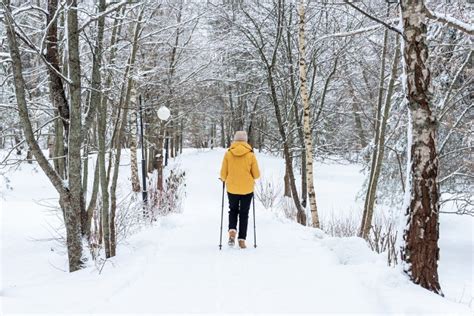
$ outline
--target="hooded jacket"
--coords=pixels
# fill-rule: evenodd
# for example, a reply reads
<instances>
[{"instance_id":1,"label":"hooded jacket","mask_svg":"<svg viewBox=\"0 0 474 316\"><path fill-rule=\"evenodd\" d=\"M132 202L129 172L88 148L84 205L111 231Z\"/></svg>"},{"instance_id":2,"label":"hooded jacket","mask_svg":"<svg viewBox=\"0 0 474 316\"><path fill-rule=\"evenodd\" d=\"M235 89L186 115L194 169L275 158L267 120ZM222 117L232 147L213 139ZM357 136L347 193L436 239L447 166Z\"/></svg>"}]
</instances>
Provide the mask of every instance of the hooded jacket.
<instances>
[{"instance_id":1,"label":"hooded jacket","mask_svg":"<svg viewBox=\"0 0 474 316\"><path fill-rule=\"evenodd\" d=\"M226 153L223 160L220 175L221 180L225 181L228 193L244 195L254 192L254 180L260 178L260 173L255 155L252 150L252 147L247 143L242 141L238 141L233 143Z\"/></svg>"}]
</instances>

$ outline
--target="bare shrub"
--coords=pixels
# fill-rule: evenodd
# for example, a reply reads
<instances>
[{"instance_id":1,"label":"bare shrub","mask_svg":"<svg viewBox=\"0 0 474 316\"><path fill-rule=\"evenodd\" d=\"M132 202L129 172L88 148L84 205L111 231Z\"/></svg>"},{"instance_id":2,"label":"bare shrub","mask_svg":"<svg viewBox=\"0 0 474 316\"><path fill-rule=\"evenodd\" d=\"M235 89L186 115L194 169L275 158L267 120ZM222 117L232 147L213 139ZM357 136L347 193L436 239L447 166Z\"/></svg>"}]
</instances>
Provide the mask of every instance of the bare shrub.
<instances>
[{"instance_id":1,"label":"bare shrub","mask_svg":"<svg viewBox=\"0 0 474 316\"><path fill-rule=\"evenodd\" d=\"M396 244L397 235L398 233L395 221L393 217L388 216L381 214L383 215L378 216L375 218L369 234L367 242L372 250L378 253L387 253L387 264L390 266L395 266L398 262L398 257L399 253Z\"/></svg>"},{"instance_id":2,"label":"bare shrub","mask_svg":"<svg viewBox=\"0 0 474 316\"><path fill-rule=\"evenodd\" d=\"M297 211L293 201L291 198L282 196L280 200L279 207L279 208L284 216L289 219L296 221L296 217Z\"/></svg>"},{"instance_id":3,"label":"bare shrub","mask_svg":"<svg viewBox=\"0 0 474 316\"><path fill-rule=\"evenodd\" d=\"M257 182L255 193L256 198L258 199L265 208L270 210L274 208L278 199L282 192L282 188L281 183L277 181L273 181L273 179L269 179L264 177L260 177L262 178Z\"/></svg>"},{"instance_id":4,"label":"bare shrub","mask_svg":"<svg viewBox=\"0 0 474 316\"><path fill-rule=\"evenodd\" d=\"M122 199L119 203L117 207L117 211L115 219L116 231L116 236L117 244L125 240L130 236L139 231L142 227L146 225L144 214L145 210L144 210L142 201L138 199L138 195L134 193L130 193L130 194Z\"/></svg>"},{"instance_id":5,"label":"bare shrub","mask_svg":"<svg viewBox=\"0 0 474 316\"><path fill-rule=\"evenodd\" d=\"M385 253L387 256L387 262L390 267L398 263L398 256L399 254L396 246L397 232L395 219L388 215L381 214L374 217L373 224L367 240L369 247L374 251L378 253ZM330 236L337 237L345 237L358 236L361 221L360 216L342 215L337 215L333 211L328 217L322 216L321 219L321 229Z\"/></svg>"},{"instance_id":6,"label":"bare shrub","mask_svg":"<svg viewBox=\"0 0 474 316\"><path fill-rule=\"evenodd\" d=\"M138 199L138 195L132 192L124 196L120 195L121 199L117 202L117 206L115 220L115 228L117 244L123 243L127 238L142 229L147 223L144 216L144 212L143 203ZM100 212L102 208L102 200L99 195L97 205L93 212L90 230L90 234L88 242L89 252L95 263L96 267L100 270L105 259L103 256L103 242L102 219ZM128 191L128 185L126 190L120 186L117 191Z\"/></svg>"},{"instance_id":7,"label":"bare shrub","mask_svg":"<svg viewBox=\"0 0 474 316\"><path fill-rule=\"evenodd\" d=\"M330 216L323 216L321 219L321 229L326 233L331 236L336 237L346 237L357 236L359 226L360 222L358 216L346 216L339 214L337 216L335 212L331 212Z\"/></svg>"},{"instance_id":8,"label":"bare shrub","mask_svg":"<svg viewBox=\"0 0 474 316\"><path fill-rule=\"evenodd\" d=\"M173 212L181 212L183 198L185 194L185 172L177 168L169 170L169 174L165 180L163 186L163 190L158 190L156 185L157 175L156 171L150 179L151 184L148 197L148 215L151 220L155 220L160 216L165 216Z\"/></svg>"}]
</instances>

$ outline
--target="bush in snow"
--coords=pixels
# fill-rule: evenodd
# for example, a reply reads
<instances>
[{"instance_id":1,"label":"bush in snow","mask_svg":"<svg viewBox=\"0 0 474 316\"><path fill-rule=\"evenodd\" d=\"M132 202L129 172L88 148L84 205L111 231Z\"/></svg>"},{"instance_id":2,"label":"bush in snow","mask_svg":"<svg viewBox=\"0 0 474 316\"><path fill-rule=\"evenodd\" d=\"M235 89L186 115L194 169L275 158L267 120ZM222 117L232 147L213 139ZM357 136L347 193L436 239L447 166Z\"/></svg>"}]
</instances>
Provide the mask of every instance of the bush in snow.
<instances>
[{"instance_id":1,"label":"bush in snow","mask_svg":"<svg viewBox=\"0 0 474 316\"><path fill-rule=\"evenodd\" d=\"M373 223L371 230L369 234L367 242L372 250L378 253L387 253L387 262L389 266L396 265L398 261L399 252L397 246L396 248L397 230L396 223L393 217L386 216L383 214L380 216L376 216Z\"/></svg>"},{"instance_id":2,"label":"bush in snow","mask_svg":"<svg viewBox=\"0 0 474 316\"><path fill-rule=\"evenodd\" d=\"M325 216L321 216L321 229L326 233L331 236L336 237L348 237L357 236L358 231L360 223L360 218L357 216L348 216L338 215L337 216L335 212L331 212L329 217Z\"/></svg>"},{"instance_id":3,"label":"bush in snow","mask_svg":"<svg viewBox=\"0 0 474 316\"><path fill-rule=\"evenodd\" d=\"M117 244L124 242L128 237L142 229L147 223L144 216L144 211L143 204L138 195L134 193L130 193L124 196L119 193L120 199L117 203L117 206L115 220L115 231ZM100 267L104 261L103 255L103 238L102 225L100 213L102 207L101 203L102 199L100 196L97 205L92 214L91 231L88 243L90 255L96 264L97 267ZM128 186L124 187L120 186L117 192L128 192Z\"/></svg>"},{"instance_id":4,"label":"bush in snow","mask_svg":"<svg viewBox=\"0 0 474 316\"><path fill-rule=\"evenodd\" d=\"M391 216L382 214L375 216L367 241L368 246L375 252L380 253L385 253L387 256L387 264L390 266L397 265L399 253L395 244L397 236L396 224L395 219ZM330 236L335 237L349 237L358 236L360 221L360 216L352 215L335 215L338 213L331 212L328 218L327 216L321 216L321 229Z\"/></svg>"},{"instance_id":5,"label":"bush in snow","mask_svg":"<svg viewBox=\"0 0 474 316\"><path fill-rule=\"evenodd\" d=\"M170 170L168 175L164 181L163 190L158 190L157 185L157 177L158 175L156 170L150 178L150 186L148 192L148 215L151 220L155 220L160 216L164 216L173 212L180 212L182 209L182 203L185 192L185 172L176 167Z\"/></svg>"},{"instance_id":6,"label":"bush in snow","mask_svg":"<svg viewBox=\"0 0 474 316\"><path fill-rule=\"evenodd\" d=\"M294 202L291 198L283 196L280 200L279 207L280 210L285 217L292 220L296 221L296 217L297 211Z\"/></svg>"},{"instance_id":7,"label":"bush in snow","mask_svg":"<svg viewBox=\"0 0 474 316\"><path fill-rule=\"evenodd\" d=\"M258 199L265 208L271 210L275 206L279 196L281 196L282 188L280 183L264 177L261 177L256 184L255 193L256 198Z\"/></svg>"},{"instance_id":8,"label":"bush in snow","mask_svg":"<svg viewBox=\"0 0 474 316\"><path fill-rule=\"evenodd\" d=\"M136 194L131 193L120 202L117 207L117 212L115 220L116 224L116 235L117 243L124 241L128 237L133 234L139 231L146 223L144 215L144 211L143 204L140 197Z\"/></svg>"}]
</instances>

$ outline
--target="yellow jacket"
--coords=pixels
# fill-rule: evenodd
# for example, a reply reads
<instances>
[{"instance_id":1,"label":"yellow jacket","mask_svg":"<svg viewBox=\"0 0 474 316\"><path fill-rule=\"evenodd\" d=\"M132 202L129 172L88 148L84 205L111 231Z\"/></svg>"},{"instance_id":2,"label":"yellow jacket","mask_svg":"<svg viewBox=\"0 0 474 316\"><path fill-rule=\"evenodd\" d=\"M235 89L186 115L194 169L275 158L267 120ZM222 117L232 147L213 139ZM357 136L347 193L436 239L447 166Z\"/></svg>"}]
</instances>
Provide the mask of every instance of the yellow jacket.
<instances>
[{"instance_id":1,"label":"yellow jacket","mask_svg":"<svg viewBox=\"0 0 474 316\"><path fill-rule=\"evenodd\" d=\"M226 153L223 160L220 175L221 180L225 182L229 193L242 195L252 193L254 190L254 180L260 178L260 173L255 155L252 150L252 147L247 143L242 141L238 141L233 143Z\"/></svg>"}]
</instances>

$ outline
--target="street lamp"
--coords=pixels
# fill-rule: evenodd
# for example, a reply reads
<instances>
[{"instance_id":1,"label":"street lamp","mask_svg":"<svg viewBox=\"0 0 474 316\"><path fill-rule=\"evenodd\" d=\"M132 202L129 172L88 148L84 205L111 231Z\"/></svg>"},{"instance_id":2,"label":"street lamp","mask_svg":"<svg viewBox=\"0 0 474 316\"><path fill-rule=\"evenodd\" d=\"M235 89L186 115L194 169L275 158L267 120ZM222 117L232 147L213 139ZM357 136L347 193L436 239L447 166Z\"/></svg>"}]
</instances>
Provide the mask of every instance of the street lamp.
<instances>
[{"instance_id":1,"label":"street lamp","mask_svg":"<svg viewBox=\"0 0 474 316\"><path fill-rule=\"evenodd\" d=\"M161 106L158 111L158 116L160 119L160 120L164 121L168 120L171 114L170 115L170 110L165 106Z\"/></svg>"},{"instance_id":2,"label":"street lamp","mask_svg":"<svg viewBox=\"0 0 474 316\"><path fill-rule=\"evenodd\" d=\"M160 119L160 120L164 121L168 120L171 114L169 109L165 106L161 106L158 110L158 116ZM167 135L166 128L165 130L165 151L166 149L165 156L165 166L167 166L168 162L168 158L169 152L168 154L169 148L169 138Z\"/></svg>"},{"instance_id":3,"label":"street lamp","mask_svg":"<svg viewBox=\"0 0 474 316\"><path fill-rule=\"evenodd\" d=\"M143 106L143 99L141 93L139 96L139 103L140 125L140 135L141 147L142 157L141 161L142 167L142 195L143 203L146 205L148 197L147 193L146 178L147 178L146 163L145 149L144 136L143 112L144 111ZM170 115L170 110L165 106L161 106L158 111L158 117L161 121L165 121L169 119Z\"/></svg>"}]
</instances>

